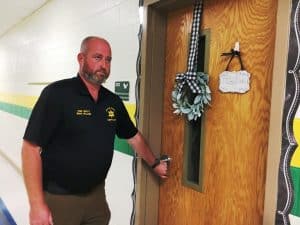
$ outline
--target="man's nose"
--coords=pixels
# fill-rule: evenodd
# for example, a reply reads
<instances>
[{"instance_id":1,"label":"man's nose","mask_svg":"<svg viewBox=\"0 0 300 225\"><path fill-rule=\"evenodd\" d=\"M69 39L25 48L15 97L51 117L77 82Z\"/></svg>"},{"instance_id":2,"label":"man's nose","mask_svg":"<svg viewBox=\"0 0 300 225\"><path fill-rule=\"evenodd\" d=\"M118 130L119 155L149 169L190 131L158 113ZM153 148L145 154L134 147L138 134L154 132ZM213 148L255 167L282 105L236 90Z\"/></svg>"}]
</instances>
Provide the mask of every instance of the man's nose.
<instances>
[{"instance_id":1,"label":"man's nose","mask_svg":"<svg viewBox=\"0 0 300 225\"><path fill-rule=\"evenodd\" d=\"M106 70L109 66L109 62L108 64L105 60L101 60L99 63L100 68L105 68Z\"/></svg>"}]
</instances>

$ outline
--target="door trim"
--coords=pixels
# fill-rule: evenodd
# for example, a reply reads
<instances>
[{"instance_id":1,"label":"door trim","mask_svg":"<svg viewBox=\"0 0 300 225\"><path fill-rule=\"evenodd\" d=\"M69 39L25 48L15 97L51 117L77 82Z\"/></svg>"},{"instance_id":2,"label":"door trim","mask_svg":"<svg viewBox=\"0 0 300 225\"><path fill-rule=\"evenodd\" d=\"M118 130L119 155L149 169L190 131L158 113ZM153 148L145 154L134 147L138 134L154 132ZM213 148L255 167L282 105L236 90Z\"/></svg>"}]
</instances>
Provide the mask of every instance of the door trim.
<instances>
[{"instance_id":1,"label":"door trim","mask_svg":"<svg viewBox=\"0 0 300 225\"><path fill-rule=\"evenodd\" d=\"M263 225L271 225L275 224L275 215L277 206L278 186L278 172L281 153L283 108L284 108L284 101L286 85L287 60L288 54L289 30L291 7L291 0L278 0L278 3L276 31L275 50L273 67L272 91L270 115L270 121L268 145L267 166L266 175L265 198L264 204Z\"/></svg>"},{"instance_id":2,"label":"door trim","mask_svg":"<svg viewBox=\"0 0 300 225\"><path fill-rule=\"evenodd\" d=\"M144 0L144 13L143 34L141 48L141 73L140 96L140 108L139 129L147 140L153 151L156 156L160 155L161 149L162 119L163 105L164 65L165 53L165 41L167 13L174 10L193 4L194 0ZM286 25L289 24L290 6L290 0L278 0L277 23L277 32L275 44L275 49L273 75L271 107L268 150L265 199L263 225L273 225L275 222L275 213L277 201L277 178L278 174L273 172L278 170L281 148L281 124L284 104L285 80L286 69L287 67L288 39L289 33ZM158 225L159 199L159 180L139 158L137 165L137 183L136 212L135 225Z\"/></svg>"},{"instance_id":3,"label":"door trim","mask_svg":"<svg viewBox=\"0 0 300 225\"><path fill-rule=\"evenodd\" d=\"M160 154L161 150L162 119L163 105L164 66L165 54L165 41L167 13L173 10L193 4L193 0L144 0L143 34L141 48L141 67L140 100L140 110L139 129L147 140L156 157ZM135 225L158 225L159 180L150 170L148 166L139 159L137 163L137 181L136 212Z\"/></svg>"}]
</instances>

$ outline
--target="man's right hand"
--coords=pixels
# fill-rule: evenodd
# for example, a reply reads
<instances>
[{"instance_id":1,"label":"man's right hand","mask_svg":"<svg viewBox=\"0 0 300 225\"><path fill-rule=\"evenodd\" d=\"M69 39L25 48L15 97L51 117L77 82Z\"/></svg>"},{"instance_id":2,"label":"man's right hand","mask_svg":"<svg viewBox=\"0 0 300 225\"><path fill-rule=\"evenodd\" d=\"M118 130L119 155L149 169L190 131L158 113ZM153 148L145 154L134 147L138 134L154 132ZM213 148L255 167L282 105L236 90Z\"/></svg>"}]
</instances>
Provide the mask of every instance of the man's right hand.
<instances>
[{"instance_id":1,"label":"man's right hand","mask_svg":"<svg viewBox=\"0 0 300 225\"><path fill-rule=\"evenodd\" d=\"M30 225L53 225L53 221L50 209L48 207L46 204L42 204L40 205L32 206L30 210Z\"/></svg>"},{"instance_id":2,"label":"man's right hand","mask_svg":"<svg viewBox=\"0 0 300 225\"><path fill-rule=\"evenodd\" d=\"M164 179L168 178L168 174L167 176L168 171L168 167L167 162L163 161L160 161L160 165L159 163L153 170L160 178Z\"/></svg>"}]
</instances>

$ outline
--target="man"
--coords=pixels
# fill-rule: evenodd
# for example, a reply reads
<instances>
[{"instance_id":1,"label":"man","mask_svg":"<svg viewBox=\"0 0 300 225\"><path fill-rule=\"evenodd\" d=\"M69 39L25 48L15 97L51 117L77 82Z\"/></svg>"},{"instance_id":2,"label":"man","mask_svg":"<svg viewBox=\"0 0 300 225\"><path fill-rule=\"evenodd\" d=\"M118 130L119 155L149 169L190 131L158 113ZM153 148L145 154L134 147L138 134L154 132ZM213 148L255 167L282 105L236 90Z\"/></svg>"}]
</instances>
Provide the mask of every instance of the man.
<instances>
[{"instance_id":1,"label":"man","mask_svg":"<svg viewBox=\"0 0 300 225\"><path fill-rule=\"evenodd\" d=\"M47 86L42 92L33 110L26 129L22 149L22 165L25 183L30 203L30 225L108 225L110 217L110 212L106 202L104 186L106 176L112 162L114 136L117 135L121 138L125 138L132 147L154 171L160 178L167 178L167 164L155 158L141 134L132 123L124 106L119 97L100 85L109 77L111 62L111 49L109 44L105 39L98 37L87 37L82 42L80 51L78 55L79 73L76 77L55 82Z\"/></svg>"}]
</instances>

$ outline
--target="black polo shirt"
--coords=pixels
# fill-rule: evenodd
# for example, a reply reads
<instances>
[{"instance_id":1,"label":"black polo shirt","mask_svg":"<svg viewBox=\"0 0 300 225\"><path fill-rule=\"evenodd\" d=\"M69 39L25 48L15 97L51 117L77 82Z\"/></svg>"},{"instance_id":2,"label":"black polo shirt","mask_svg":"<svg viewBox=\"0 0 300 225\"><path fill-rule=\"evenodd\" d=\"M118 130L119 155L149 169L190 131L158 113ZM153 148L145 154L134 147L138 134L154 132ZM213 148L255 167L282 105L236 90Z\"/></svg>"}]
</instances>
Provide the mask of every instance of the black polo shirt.
<instances>
[{"instance_id":1,"label":"black polo shirt","mask_svg":"<svg viewBox=\"0 0 300 225\"><path fill-rule=\"evenodd\" d=\"M116 136L127 139L132 137L138 132L131 120L122 101L119 97L102 86L99 91L99 95L97 103L93 99L79 75L76 77L55 82L47 86L42 92L32 112L23 138L28 141L36 144L42 148L43 185L45 190L49 183L55 183L72 193L81 193L89 191L96 185L104 181L112 161L115 134Z\"/></svg>"}]
</instances>

